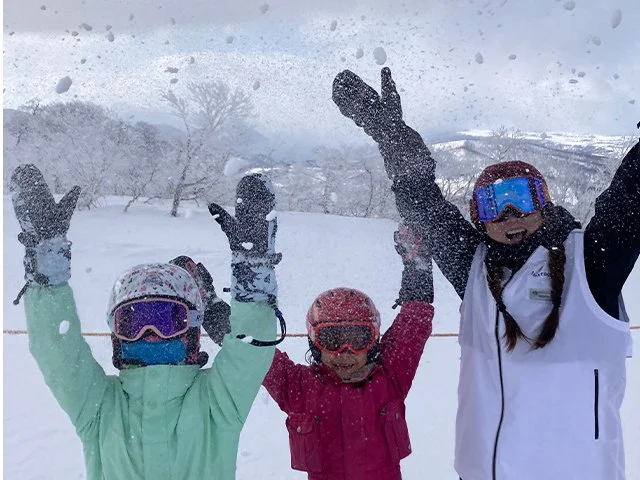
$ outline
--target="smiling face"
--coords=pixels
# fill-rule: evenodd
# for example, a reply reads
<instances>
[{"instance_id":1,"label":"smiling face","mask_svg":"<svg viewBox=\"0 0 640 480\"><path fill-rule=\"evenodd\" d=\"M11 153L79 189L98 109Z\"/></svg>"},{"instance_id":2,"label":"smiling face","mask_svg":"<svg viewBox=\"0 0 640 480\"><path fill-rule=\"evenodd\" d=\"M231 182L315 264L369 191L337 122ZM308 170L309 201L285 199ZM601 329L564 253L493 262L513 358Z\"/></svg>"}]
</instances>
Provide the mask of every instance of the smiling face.
<instances>
[{"instance_id":1,"label":"smiling face","mask_svg":"<svg viewBox=\"0 0 640 480\"><path fill-rule=\"evenodd\" d=\"M368 374L371 368L367 363L367 352L355 354L347 349L342 352L337 354L332 354L325 351L321 351L321 362L333 371L345 382L351 382L363 380Z\"/></svg>"},{"instance_id":2,"label":"smiling face","mask_svg":"<svg viewBox=\"0 0 640 480\"><path fill-rule=\"evenodd\" d=\"M535 232L543 225L543 219L542 212L537 211L527 215L504 215L494 222L483 222L487 235L496 242L509 245L517 245Z\"/></svg>"}]
</instances>

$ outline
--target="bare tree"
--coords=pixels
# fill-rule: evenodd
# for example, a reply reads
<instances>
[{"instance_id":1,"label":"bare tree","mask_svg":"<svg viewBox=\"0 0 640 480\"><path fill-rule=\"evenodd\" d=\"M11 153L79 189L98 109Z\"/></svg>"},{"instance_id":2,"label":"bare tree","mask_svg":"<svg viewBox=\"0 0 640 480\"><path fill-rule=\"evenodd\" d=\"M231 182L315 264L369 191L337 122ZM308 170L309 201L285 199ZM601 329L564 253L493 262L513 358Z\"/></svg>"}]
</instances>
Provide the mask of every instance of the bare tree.
<instances>
[{"instance_id":1,"label":"bare tree","mask_svg":"<svg viewBox=\"0 0 640 480\"><path fill-rule=\"evenodd\" d=\"M173 195L171 215L177 216L181 200L200 198L217 183L223 172L224 165L232 148L233 139L237 137L246 121L254 113L250 97L241 90L232 91L228 85L221 81L192 82L187 85L187 97L179 97L171 90L162 93L161 98L167 102L173 110L173 114L182 120L186 133L176 150L174 165L177 175L171 179L170 185Z\"/></svg>"},{"instance_id":2,"label":"bare tree","mask_svg":"<svg viewBox=\"0 0 640 480\"><path fill-rule=\"evenodd\" d=\"M155 181L162 168L167 156L171 149L170 143L160 138L157 128L144 122L139 122L131 128L132 141L131 158L121 166L121 172L118 176L122 193L131 197L123 211L127 212L131 205L145 197L147 202L160 196Z\"/></svg>"},{"instance_id":3,"label":"bare tree","mask_svg":"<svg viewBox=\"0 0 640 480\"><path fill-rule=\"evenodd\" d=\"M613 151L608 162L604 163L603 167L599 172L596 181L589 186L590 193L588 202L586 203L587 207L580 219L583 225L586 225L595 212L595 203L598 195L608 187L615 173L628 151L634 146L637 141L637 137L627 136L621 138L620 142L613 147Z\"/></svg>"},{"instance_id":4,"label":"bare tree","mask_svg":"<svg viewBox=\"0 0 640 480\"><path fill-rule=\"evenodd\" d=\"M524 137L523 133L518 129L512 128L508 128L504 126L500 126L499 128L493 131L490 140L491 149L489 153L490 156L495 163L500 162L517 159L518 149Z\"/></svg>"}]
</instances>

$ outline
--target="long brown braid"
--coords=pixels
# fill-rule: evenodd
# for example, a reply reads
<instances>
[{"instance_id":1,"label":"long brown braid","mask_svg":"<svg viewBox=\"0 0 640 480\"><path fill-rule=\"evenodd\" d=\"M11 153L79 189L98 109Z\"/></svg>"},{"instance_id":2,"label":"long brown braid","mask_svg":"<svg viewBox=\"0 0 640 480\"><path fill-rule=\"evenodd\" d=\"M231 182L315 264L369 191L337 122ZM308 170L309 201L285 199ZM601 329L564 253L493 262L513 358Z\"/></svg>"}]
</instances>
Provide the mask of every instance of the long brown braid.
<instances>
[{"instance_id":1,"label":"long brown braid","mask_svg":"<svg viewBox=\"0 0 640 480\"><path fill-rule=\"evenodd\" d=\"M503 287L502 283L503 275L503 268L496 264L487 264L487 279L490 290L496 302L497 308L503 315L505 322L505 331L504 338L509 352L513 350L518 340L522 339L531 344L532 349L539 349L545 347L555 336L559 323L559 314L565 278L564 271L566 256L564 245L560 245L549 249L548 259L551 278L551 292L552 308L543 325L540 332L535 340L528 338L522 331L518 323L507 310L502 299Z\"/></svg>"}]
</instances>

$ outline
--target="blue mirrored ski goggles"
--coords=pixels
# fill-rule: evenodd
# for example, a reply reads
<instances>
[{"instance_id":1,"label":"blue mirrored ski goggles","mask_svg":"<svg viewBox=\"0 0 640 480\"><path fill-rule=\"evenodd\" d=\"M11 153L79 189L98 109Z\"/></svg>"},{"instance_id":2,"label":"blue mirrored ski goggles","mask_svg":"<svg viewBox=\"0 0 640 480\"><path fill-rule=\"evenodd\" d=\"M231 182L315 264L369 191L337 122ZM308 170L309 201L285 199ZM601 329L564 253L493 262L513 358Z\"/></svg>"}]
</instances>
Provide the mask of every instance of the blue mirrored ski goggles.
<instances>
[{"instance_id":1,"label":"blue mirrored ski goggles","mask_svg":"<svg viewBox=\"0 0 640 480\"><path fill-rule=\"evenodd\" d=\"M536 178L519 177L500 180L486 186L477 188L474 192L479 218L481 222L490 221L494 221L500 217L506 207L509 206L524 214L532 213L544 207L548 202L545 190L540 179Z\"/></svg>"}]
</instances>

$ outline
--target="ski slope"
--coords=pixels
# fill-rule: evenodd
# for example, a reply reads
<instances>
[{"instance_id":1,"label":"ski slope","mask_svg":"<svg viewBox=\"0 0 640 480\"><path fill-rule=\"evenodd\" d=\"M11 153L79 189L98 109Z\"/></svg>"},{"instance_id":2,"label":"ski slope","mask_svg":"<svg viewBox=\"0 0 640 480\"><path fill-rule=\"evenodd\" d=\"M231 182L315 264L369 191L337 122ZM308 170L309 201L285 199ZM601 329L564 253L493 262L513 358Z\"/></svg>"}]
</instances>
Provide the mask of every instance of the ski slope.
<instances>
[{"instance_id":1,"label":"ski slope","mask_svg":"<svg viewBox=\"0 0 640 480\"><path fill-rule=\"evenodd\" d=\"M170 218L168 205L134 205L127 214L122 213L124 199L109 199L104 207L75 214L69 234L73 247L73 287L84 332L106 332L105 312L110 286L120 272L137 263L166 261L180 254L186 254L205 264L211 272L219 295L228 301L228 294L222 293L222 287L228 285L230 253L225 238L204 207L184 208L181 218ZM396 226L393 221L282 212L279 216L277 247L284 259L277 268L280 288L280 303L291 333L304 333L304 318L309 304L320 291L337 286L351 286L365 291L374 299L383 317L383 330L388 327L396 312L391 309L399 287L402 265L393 247L392 234ZM4 479L85 479L81 445L69 421L52 397L28 351L27 336L4 334ZM407 402L407 417L414 453L402 462L403 478L408 479L445 479L458 478L453 469L454 430L459 351L456 338L431 337L428 343ZM284 423L285 417L263 388L258 395L241 437L238 458L237 478L241 480L258 479L304 479L307 475L290 470L288 436ZM22 247L15 238L19 230L8 197L4 197L4 329L24 329L25 323L23 308L13 306L11 302L23 284ZM628 386L622 413L625 435L628 480L640 480L640 360L637 356L628 360ZM459 298L436 268L434 333L457 332ZM640 325L640 266L636 266L625 288L627 308L633 324ZM111 363L111 344L108 337L87 337L94 355L108 374L117 373ZM281 346L295 360L303 363L307 345L305 339L289 338ZM218 348L206 338L202 346L213 356ZM634 330L634 343L640 343L640 330Z\"/></svg>"}]
</instances>

